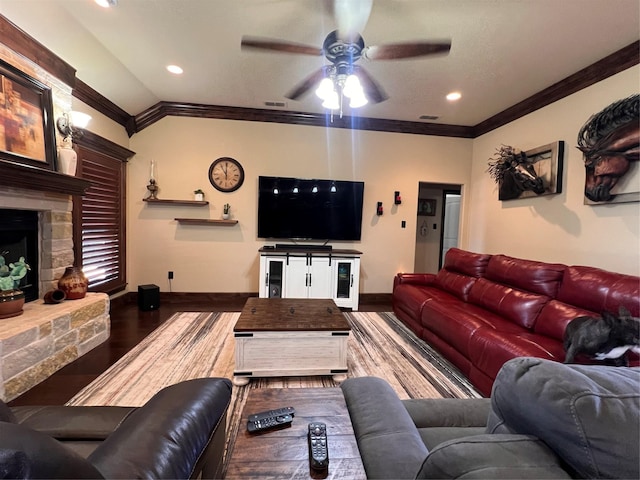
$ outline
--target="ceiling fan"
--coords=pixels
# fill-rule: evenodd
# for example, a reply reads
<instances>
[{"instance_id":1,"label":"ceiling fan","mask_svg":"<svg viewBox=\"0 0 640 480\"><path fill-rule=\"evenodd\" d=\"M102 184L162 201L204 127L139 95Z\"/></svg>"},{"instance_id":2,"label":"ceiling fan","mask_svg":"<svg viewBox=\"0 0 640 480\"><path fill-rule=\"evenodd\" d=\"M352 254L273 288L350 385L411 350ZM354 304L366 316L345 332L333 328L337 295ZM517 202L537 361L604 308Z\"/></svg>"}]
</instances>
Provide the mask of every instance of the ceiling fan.
<instances>
[{"instance_id":1,"label":"ceiling fan","mask_svg":"<svg viewBox=\"0 0 640 480\"><path fill-rule=\"evenodd\" d=\"M431 41L418 41L403 43L372 46L367 46L359 32L364 30L370 14L373 0L333 0L333 12L338 28L327 35L321 48L282 40L243 36L241 43L242 49L257 49L316 56L324 55L329 62L303 80L284 96L296 101L317 85L321 86L315 93L326 101L323 106L331 109L342 108L343 95L351 98L351 107L355 108L369 102L377 103L385 101L388 97L382 88L364 68L356 64L361 58L372 61L403 59L440 54L447 54L451 47L451 40ZM360 90L354 93L352 81L356 83L355 88Z\"/></svg>"}]
</instances>

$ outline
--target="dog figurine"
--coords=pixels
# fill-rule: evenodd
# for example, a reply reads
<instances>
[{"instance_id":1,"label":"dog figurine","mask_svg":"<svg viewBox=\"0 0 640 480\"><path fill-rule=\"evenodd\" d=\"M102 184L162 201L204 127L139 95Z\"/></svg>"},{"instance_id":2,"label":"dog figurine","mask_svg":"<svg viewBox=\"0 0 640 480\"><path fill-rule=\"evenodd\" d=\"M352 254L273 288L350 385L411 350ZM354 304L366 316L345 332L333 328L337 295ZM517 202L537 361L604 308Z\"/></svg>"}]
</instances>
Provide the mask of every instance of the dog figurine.
<instances>
[{"instance_id":1,"label":"dog figurine","mask_svg":"<svg viewBox=\"0 0 640 480\"><path fill-rule=\"evenodd\" d=\"M568 323L564 335L564 347L566 354L564 363L573 363L576 355L580 353L586 354L597 360L604 360L616 366L628 366L627 352L630 350L640 354L640 319L631 316L630 312L625 307L620 307L617 318L614 314L604 311L601 318L585 316L577 317Z\"/></svg>"}]
</instances>

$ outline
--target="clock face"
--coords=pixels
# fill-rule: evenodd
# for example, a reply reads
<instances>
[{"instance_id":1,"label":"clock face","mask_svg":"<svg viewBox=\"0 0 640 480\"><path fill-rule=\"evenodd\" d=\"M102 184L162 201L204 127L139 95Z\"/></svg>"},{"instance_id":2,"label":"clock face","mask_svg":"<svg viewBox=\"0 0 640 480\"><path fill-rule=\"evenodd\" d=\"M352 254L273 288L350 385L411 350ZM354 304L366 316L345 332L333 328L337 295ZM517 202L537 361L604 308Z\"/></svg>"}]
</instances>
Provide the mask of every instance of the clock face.
<instances>
[{"instance_id":1,"label":"clock face","mask_svg":"<svg viewBox=\"0 0 640 480\"><path fill-rule=\"evenodd\" d=\"M235 159L228 157L223 157L214 161L211 165L209 171L209 179L212 185L218 190L224 192L231 192L237 190L244 183L244 171L240 163Z\"/></svg>"}]
</instances>

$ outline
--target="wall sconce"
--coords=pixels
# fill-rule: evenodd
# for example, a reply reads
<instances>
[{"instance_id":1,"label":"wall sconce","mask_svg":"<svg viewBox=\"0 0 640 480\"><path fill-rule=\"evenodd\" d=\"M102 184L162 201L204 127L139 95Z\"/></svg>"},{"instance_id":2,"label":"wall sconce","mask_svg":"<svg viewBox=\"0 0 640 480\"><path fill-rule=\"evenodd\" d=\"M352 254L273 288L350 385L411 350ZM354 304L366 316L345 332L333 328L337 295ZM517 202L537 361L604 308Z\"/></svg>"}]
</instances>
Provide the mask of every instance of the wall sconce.
<instances>
[{"instance_id":1,"label":"wall sconce","mask_svg":"<svg viewBox=\"0 0 640 480\"><path fill-rule=\"evenodd\" d=\"M65 139L71 138L72 136L81 137L83 133L82 130L86 128L91 119L90 115L80 112L72 111L69 113L64 112L62 116L58 118L56 124L58 129Z\"/></svg>"},{"instance_id":2,"label":"wall sconce","mask_svg":"<svg viewBox=\"0 0 640 480\"><path fill-rule=\"evenodd\" d=\"M399 191L395 191L394 196L394 204L397 205L401 204L402 202L401 198L400 193Z\"/></svg>"},{"instance_id":3,"label":"wall sconce","mask_svg":"<svg viewBox=\"0 0 640 480\"><path fill-rule=\"evenodd\" d=\"M377 202L377 205L376 214L379 216L383 215L383 206L382 202Z\"/></svg>"}]
</instances>

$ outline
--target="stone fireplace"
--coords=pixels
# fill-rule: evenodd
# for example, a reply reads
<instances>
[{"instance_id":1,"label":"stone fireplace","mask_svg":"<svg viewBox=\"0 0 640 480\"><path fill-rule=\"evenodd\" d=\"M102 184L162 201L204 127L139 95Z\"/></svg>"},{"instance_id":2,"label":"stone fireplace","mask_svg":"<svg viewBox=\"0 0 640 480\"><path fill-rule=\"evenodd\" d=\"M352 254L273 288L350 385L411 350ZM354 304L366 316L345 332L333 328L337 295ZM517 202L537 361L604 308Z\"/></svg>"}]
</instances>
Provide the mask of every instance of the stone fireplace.
<instances>
[{"instance_id":1,"label":"stone fireplace","mask_svg":"<svg viewBox=\"0 0 640 480\"><path fill-rule=\"evenodd\" d=\"M84 299L67 301L54 305L45 305L41 297L48 291L55 288L66 267L74 264L72 211L73 194L80 192L89 182L53 172L39 171L8 164L0 160L0 208L36 211L38 216L38 243L39 257L37 263L39 270L39 299L25 304L24 313L16 317L0 320L0 398L4 401L10 401L42 381L61 368L107 340L110 332L109 299L105 293L89 293ZM5 186L6 183L19 186Z\"/></svg>"}]
</instances>

